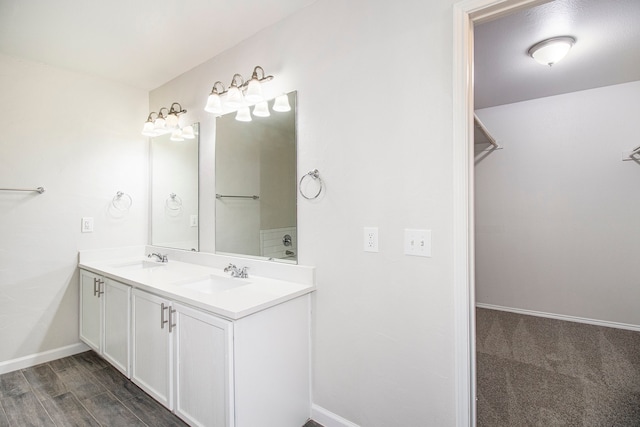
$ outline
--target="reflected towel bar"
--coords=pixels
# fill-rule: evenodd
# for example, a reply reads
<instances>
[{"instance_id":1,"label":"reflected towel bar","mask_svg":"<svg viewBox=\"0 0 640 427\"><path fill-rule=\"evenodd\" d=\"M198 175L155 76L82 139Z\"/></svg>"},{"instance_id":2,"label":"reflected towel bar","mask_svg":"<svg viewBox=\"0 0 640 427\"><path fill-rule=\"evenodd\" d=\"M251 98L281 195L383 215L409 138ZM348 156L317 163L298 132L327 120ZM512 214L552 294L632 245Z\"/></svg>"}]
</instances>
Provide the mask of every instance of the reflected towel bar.
<instances>
[{"instance_id":1,"label":"reflected towel bar","mask_svg":"<svg viewBox=\"0 0 640 427\"><path fill-rule=\"evenodd\" d=\"M259 199L259 196L255 195L228 195L216 194L216 198L218 199L225 198L244 198L256 200Z\"/></svg>"},{"instance_id":2,"label":"reflected towel bar","mask_svg":"<svg viewBox=\"0 0 640 427\"><path fill-rule=\"evenodd\" d=\"M0 191L9 191L28 192L37 192L41 194L45 192L45 188L43 187L38 187L34 189L30 189L10 188L0 188Z\"/></svg>"}]
</instances>

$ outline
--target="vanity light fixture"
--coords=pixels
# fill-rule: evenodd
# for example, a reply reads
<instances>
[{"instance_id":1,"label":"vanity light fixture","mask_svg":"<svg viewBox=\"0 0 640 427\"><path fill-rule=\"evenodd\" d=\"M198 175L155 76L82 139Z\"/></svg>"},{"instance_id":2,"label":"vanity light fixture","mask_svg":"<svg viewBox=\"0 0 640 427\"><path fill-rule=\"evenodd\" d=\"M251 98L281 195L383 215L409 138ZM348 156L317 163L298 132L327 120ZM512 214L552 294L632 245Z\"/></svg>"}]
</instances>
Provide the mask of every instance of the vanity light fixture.
<instances>
[{"instance_id":1,"label":"vanity light fixture","mask_svg":"<svg viewBox=\"0 0 640 427\"><path fill-rule=\"evenodd\" d=\"M170 108L163 107L157 112L151 112L143 126L142 135L151 137L160 135L171 132L173 133L176 130L181 130L179 126L179 116L187 112L179 103L175 102L171 104Z\"/></svg>"},{"instance_id":2,"label":"vanity light fixture","mask_svg":"<svg viewBox=\"0 0 640 427\"><path fill-rule=\"evenodd\" d=\"M220 81L216 81L213 86L205 107L205 111L217 115L222 115L225 111L230 112L237 111L236 120L243 121L251 121L251 114L249 107L255 104L254 115L260 117L268 117L270 114L262 90L262 83L272 80L273 76L269 75L265 75L264 69L257 65L253 70L251 78L247 81L239 74L234 74L228 91Z\"/></svg>"},{"instance_id":3,"label":"vanity light fixture","mask_svg":"<svg viewBox=\"0 0 640 427\"><path fill-rule=\"evenodd\" d=\"M577 40L573 37L569 36L560 36L543 40L530 47L527 53L530 56L540 64L551 66L563 59Z\"/></svg>"}]
</instances>

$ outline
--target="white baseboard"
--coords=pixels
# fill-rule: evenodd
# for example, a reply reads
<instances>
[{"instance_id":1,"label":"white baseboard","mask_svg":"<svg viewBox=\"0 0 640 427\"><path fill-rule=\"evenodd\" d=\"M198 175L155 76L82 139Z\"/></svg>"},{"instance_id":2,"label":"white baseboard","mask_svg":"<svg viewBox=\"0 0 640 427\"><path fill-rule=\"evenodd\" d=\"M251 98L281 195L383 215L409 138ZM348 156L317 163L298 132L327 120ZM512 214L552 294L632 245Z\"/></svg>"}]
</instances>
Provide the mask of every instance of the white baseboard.
<instances>
[{"instance_id":1,"label":"white baseboard","mask_svg":"<svg viewBox=\"0 0 640 427\"><path fill-rule=\"evenodd\" d=\"M529 310L482 303L476 303L476 307L509 312L526 315L542 317L560 320L575 322L600 326L636 331L640 331L640 325L636 325L609 321L585 318L573 316L551 313Z\"/></svg>"},{"instance_id":2,"label":"white baseboard","mask_svg":"<svg viewBox=\"0 0 640 427\"><path fill-rule=\"evenodd\" d=\"M30 367L47 362L80 353L91 349L83 343L77 343L71 345L39 353L33 354L10 360L0 362L0 374L2 374Z\"/></svg>"},{"instance_id":3,"label":"white baseboard","mask_svg":"<svg viewBox=\"0 0 640 427\"><path fill-rule=\"evenodd\" d=\"M317 405L312 404L311 412L313 420L325 427L359 427L358 425L347 420Z\"/></svg>"}]
</instances>

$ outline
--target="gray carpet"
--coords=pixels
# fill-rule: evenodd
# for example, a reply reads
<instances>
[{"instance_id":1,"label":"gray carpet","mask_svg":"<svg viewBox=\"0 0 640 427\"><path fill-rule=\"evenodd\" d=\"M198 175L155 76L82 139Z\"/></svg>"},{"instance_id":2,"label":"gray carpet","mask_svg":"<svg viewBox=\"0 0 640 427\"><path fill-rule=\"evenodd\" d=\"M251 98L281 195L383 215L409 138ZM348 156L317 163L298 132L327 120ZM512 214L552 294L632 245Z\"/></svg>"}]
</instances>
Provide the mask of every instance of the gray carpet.
<instances>
[{"instance_id":1,"label":"gray carpet","mask_svg":"<svg viewBox=\"0 0 640 427\"><path fill-rule=\"evenodd\" d=\"M519 426L640 426L640 332L610 328L484 309L476 309L477 335L477 423L478 427Z\"/></svg>"}]
</instances>

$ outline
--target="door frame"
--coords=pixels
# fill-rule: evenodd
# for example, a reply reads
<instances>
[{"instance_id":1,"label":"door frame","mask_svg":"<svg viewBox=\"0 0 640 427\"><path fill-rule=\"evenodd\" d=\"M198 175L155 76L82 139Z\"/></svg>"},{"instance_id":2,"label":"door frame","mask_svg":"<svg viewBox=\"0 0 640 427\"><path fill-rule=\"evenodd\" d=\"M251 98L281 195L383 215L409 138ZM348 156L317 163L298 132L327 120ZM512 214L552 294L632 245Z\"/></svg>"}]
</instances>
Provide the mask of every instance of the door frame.
<instances>
[{"instance_id":1,"label":"door frame","mask_svg":"<svg viewBox=\"0 0 640 427\"><path fill-rule=\"evenodd\" d=\"M475 267L474 232L474 178L473 137L473 25L495 19L521 9L533 7L552 0L463 0L453 5L453 87L452 98L453 150L453 261L455 360L455 410L457 427L476 426L476 376L475 335Z\"/></svg>"}]
</instances>

